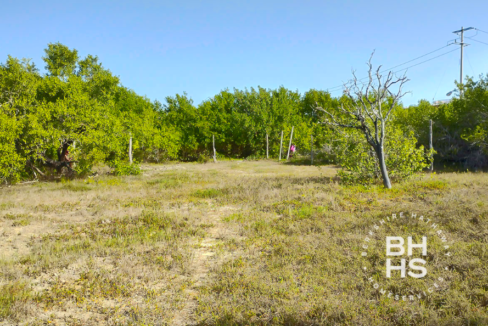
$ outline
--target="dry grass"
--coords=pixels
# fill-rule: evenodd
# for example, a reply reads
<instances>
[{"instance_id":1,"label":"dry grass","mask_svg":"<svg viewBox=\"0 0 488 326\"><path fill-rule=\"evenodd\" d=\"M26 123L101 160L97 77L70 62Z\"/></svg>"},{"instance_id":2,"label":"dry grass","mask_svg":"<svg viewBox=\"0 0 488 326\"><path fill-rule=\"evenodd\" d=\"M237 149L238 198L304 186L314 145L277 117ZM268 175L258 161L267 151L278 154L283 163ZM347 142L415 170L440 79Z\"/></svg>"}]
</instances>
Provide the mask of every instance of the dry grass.
<instances>
[{"instance_id":1,"label":"dry grass","mask_svg":"<svg viewBox=\"0 0 488 326\"><path fill-rule=\"evenodd\" d=\"M488 325L488 175L471 173L428 175L397 185L391 192L378 187L345 187L335 183L335 168L285 165L267 161L251 162L232 161L215 164L189 164L145 165L142 175L134 177L114 177L106 176L68 182L21 185L0 189L0 324L7 325L250 325ZM366 262L369 272L362 271L364 263L360 255L363 236L376 220L400 211L434 217L451 236L454 255L449 262L450 270L441 288L422 301L406 302L381 296L367 279L372 274L377 281L381 277L383 248L370 249ZM437 240L428 254L429 277L434 278L442 274L442 244ZM425 226L410 222L403 225L396 224L377 234L381 238L396 227L401 227L401 235L428 231ZM412 286L423 287L422 282L392 280L383 286L403 294Z\"/></svg>"}]
</instances>

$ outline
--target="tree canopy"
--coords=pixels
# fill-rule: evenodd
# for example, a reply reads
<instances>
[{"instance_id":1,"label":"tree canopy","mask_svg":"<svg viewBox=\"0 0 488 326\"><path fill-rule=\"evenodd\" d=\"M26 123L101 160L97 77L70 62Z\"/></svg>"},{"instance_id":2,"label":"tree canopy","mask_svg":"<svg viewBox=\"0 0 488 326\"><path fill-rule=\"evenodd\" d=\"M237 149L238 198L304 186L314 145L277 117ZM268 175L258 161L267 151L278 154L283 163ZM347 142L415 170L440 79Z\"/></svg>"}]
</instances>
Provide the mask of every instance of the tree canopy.
<instances>
[{"instance_id":1,"label":"tree canopy","mask_svg":"<svg viewBox=\"0 0 488 326\"><path fill-rule=\"evenodd\" d=\"M134 157L137 162L173 160L192 161L209 155L214 135L218 154L230 158L263 157L266 151L266 134L270 145L269 152L272 157L278 157L281 130L284 132L284 149L293 126L294 130L293 142L301 153L309 153L313 134L314 148L328 154L323 157L354 170L347 148L363 148L353 131L341 132L320 123L322 116L313 110L316 105L328 109L332 114L340 116L339 105L350 103L351 99L344 96L334 98L328 92L312 89L303 94L281 87L274 89L258 88L225 90L197 105L186 93L166 97L164 102L152 101L123 86L117 76L104 67L96 55L80 58L77 51L59 43L47 45L44 58L46 73L42 75L30 60L9 57L0 66L0 183L7 183L33 178L54 169L72 168L79 174L89 173L93 166L101 163L113 166L127 161L129 140L132 135ZM434 120L436 160L463 164L468 167L480 168L488 166L488 79L482 76L477 82L470 77L464 86L463 96L441 106L434 106L425 101L405 109L398 103L390 125L398 130L387 144L399 144L402 137L407 137L409 145L420 149L428 143L428 120ZM73 165L62 161L68 153ZM406 148L392 152L414 152ZM400 162L388 157L386 162Z\"/></svg>"}]
</instances>

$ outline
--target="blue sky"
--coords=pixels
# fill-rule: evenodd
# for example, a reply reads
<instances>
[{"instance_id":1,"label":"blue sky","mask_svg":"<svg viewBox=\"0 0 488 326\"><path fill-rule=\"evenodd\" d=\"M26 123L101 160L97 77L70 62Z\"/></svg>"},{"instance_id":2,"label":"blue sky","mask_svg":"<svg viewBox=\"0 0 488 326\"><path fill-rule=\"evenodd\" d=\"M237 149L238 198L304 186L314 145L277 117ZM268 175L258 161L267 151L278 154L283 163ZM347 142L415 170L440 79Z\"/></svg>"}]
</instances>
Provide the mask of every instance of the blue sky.
<instances>
[{"instance_id":1,"label":"blue sky","mask_svg":"<svg viewBox=\"0 0 488 326\"><path fill-rule=\"evenodd\" d=\"M444 46L457 37L451 32L470 25L488 32L488 1L284 1L108 1L18 1L2 0L0 15L0 63L9 56L31 58L40 69L45 65L41 58L48 43L60 42L79 51L81 57L91 54L98 55L104 66L120 77L124 85L153 100L164 101L165 97L186 92L197 104L225 89L258 87L276 88L282 85L290 89L304 92L312 88L326 90L350 79L353 68L361 78L366 74L366 63L372 51L376 50L373 63L387 68L392 67ZM459 45L451 46L397 69L403 68L457 48L458 50L408 70L409 81L405 89L411 91L403 100L405 105L415 104L421 99L445 99L448 91L454 89L454 80L459 80ZM466 39L471 45L465 48L464 75L475 76L488 72L488 45ZM465 35L488 44L488 34L470 31ZM331 94L340 96L340 90Z\"/></svg>"}]
</instances>

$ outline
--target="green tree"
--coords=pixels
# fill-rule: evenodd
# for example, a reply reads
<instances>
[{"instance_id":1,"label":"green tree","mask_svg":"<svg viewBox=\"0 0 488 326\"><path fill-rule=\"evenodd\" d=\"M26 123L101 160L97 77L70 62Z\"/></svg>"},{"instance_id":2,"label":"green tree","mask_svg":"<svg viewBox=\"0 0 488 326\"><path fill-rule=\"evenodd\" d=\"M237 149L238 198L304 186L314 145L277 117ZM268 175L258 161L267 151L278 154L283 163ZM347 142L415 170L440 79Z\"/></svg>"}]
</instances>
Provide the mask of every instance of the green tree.
<instances>
[{"instance_id":1,"label":"green tree","mask_svg":"<svg viewBox=\"0 0 488 326\"><path fill-rule=\"evenodd\" d=\"M76 49L71 50L66 46L58 42L59 43L50 43L45 51L46 56L42 58L46 64L45 68L48 70L51 76L64 77L68 76L75 73L76 66L78 61L78 53Z\"/></svg>"}]
</instances>

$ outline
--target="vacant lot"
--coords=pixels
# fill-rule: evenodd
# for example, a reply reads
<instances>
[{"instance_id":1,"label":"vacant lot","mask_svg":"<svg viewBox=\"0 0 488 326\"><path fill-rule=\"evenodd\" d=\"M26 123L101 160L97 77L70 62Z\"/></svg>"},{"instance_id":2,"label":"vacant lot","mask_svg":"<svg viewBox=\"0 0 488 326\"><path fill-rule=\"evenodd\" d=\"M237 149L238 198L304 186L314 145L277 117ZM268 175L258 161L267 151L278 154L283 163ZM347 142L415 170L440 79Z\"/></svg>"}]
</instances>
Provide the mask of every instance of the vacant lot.
<instances>
[{"instance_id":1,"label":"vacant lot","mask_svg":"<svg viewBox=\"0 0 488 326\"><path fill-rule=\"evenodd\" d=\"M339 185L334 178L336 171L333 167L294 166L265 161L232 163L143 165L143 174L135 177L100 176L68 182L40 183L0 188L0 325L249 325L488 325L488 175L468 173L425 175L401 184L388 191L380 187L347 187ZM381 295L367 279L372 276L378 280L384 266L376 263L383 250L369 252L366 260L361 257L363 237L377 220L400 212L429 216L448 233L453 256L449 258L441 286L423 300L405 301ZM447 262L442 256L442 245L437 245L428 253L429 274L436 278ZM402 283L397 280L384 285L388 291L407 295L411 286L423 287L421 283ZM399 225L402 234L408 235L414 228L423 228L417 223Z\"/></svg>"}]
</instances>

